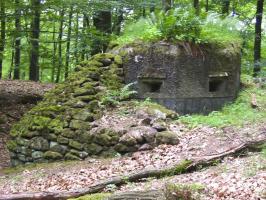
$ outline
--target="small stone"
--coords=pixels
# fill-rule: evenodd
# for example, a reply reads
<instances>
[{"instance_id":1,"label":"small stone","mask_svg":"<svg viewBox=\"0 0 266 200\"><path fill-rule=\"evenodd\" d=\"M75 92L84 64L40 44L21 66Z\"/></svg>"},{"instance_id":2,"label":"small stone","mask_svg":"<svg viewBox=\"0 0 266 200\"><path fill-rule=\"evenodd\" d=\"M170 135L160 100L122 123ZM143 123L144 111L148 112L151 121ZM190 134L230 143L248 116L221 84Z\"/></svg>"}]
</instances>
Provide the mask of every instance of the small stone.
<instances>
[{"instance_id":1,"label":"small stone","mask_svg":"<svg viewBox=\"0 0 266 200\"><path fill-rule=\"evenodd\" d=\"M47 159L41 158L33 161L35 162L33 163L48 163L49 161Z\"/></svg>"},{"instance_id":2,"label":"small stone","mask_svg":"<svg viewBox=\"0 0 266 200\"><path fill-rule=\"evenodd\" d=\"M23 146L28 147L30 144L30 140L21 138L20 137L16 139L17 144Z\"/></svg>"},{"instance_id":3,"label":"small stone","mask_svg":"<svg viewBox=\"0 0 266 200\"><path fill-rule=\"evenodd\" d=\"M52 141L56 141L57 139L57 135L55 134L49 134L47 137L48 140Z\"/></svg>"},{"instance_id":4,"label":"small stone","mask_svg":"<svg viewBox=\"0 0 266 200\"><path fill-rule=\"evenodd\" d=\"M41 133L37 131L30 131L26 132L22 132L21 134L21 137L28 138L32 138L36 136L39 136Z\"/></svg>"},{"instance_id":5,"label":"small stone","mask_svg":"<svg viewBox=\"0 0 266 200\"><path fill-rule=\"evenodd\" d=\"M26 156L22 154L18 154L18 156L17 156L20 161L25 162L27 161Z\"/></svg>"},{"instance_id":6,"label":"small stone","mask_svg":"<svg viewBox=\"0 0 266 200\"><path fill-rule=\"evenodd\" d=\"M95 99L95 95L87 95L85 96L81 96L77 98L80 100L80 101L88 103L89 102L93 101ZM88 104L83 103L86 105Z\"/></svg>"},{"instance_id":7,"label":"small stone","mask_svg":"<svg viewBox=\"0 0 266 200\"><path fill-rule=\"evenodd\" d=\"M23 164L23 162L17 159L12 159L11 162L11 164L13 167Z\"/></svg>"},{"instance_id":8,"label":"small stone","mask_svg":"<svg viewBox=\"0 0 266 200\"><path fill-rule=\"evenodd\" d=\"M75 149L79 150L83 150L83 144L80 143L74 140L70 140L69 142L69 146Z\"/></svg>"},{"instance_id":9,"label":"small stone","mask_svg":"<svg viewBox=\"0 0 266 200\"><path fill-rule=\"evenodd\" d=\"M67 153L65 156L65 159L68 160L81 160L79 157L71 153Z\"/></svg>"},{"instance_id":10,"label":"small stone","mask_svg":"<svg viewBox=\"0 0 266 200\"><path fill-rule=\"evenodd\" d=\"M153 147L149 144L143 144L143 145L139 147L138 151L145 151L153 149Z\"/></svg>"},{"instance_id":11,"label":"small stone","mask_svg":"<svg viewBox=\"0 0 266 200\"><path fill-rule=\"evenodd\" d=\"M114 151L115 150L120 153L134 152L137 151L138 148L136 146L132 146L130 147L126 145L120 143L118 144L114 147Z\"/></svg>"},{"instance_id":12,"label":"small stone","mask_svg":"<svg viewBox=\"0 0 266 200\"><path fill-rule=\"evenodd\" d=\"M102 62L104 66L108 66L112 64L112 60L108 58L104 58L100 60L101 64Z\"/></svg>"},{"instance_id":13,"label":"small stone","mask_svg":"<svg viewBox=\"0 0 266 200\"><path fill-rule=\"evenodd\" d=\"M75 90L73 95L74 97L83 96L91 95L95 95L96 92L94 88L89 89L81 88L77 88L79 89Z\"/></svg>"},{"instance_id":14,"label":"small stone","mask_svg":"<svg viewBox=\"0 0 266 200\"><path fill-rule=\"evenodd\" d=\"M30 140L30 144L31 148L36 149L34 150L39 150L44 151L49 149L49 144L48 140L45 139L41 137L36 137Z\"/></svg>"},{"instance_id":15,"label":"small stone","mask_svg":"<svg viewBox=\"0 0 266 200\"><path fill-rule=\"evenodd\" d=\"M136 137L135 139L132 135L128 134L123 135L120 139L119 142L128 146L133 146L137 144L137 142Z\"/></svg>"},{"instance_id":16,"label":"small stone","mask_svg":"<svg viewBox=\"0 0 266 200\"><path fill-rule=\"evenodd\" d=\"M24 155L29 156L30 156L32 151L30 151L32 150L26 147L22 146L19 148L19 152Z\"/></svg>"},{"instance_id":17,"label":"small stone","mask_svg":"<svg viewBox=\"0 0 266 200\"><path fill-rule=\"evenodd\" d=\"M152 119L148 117L146 118L145 118L140 121L140 125L148 126L152 124L151 123Z\"/></svg>"},{"instance_id":18,"label":"small stone","mask_svg":"<svg viewBox=\"0 0 266 200\"><path fill-rule=\"evenodd\" d=\"M73 129L79 130L82 129L90 129L90 124L79 120L72 120L70 123L70 128Z\"/></svg>"},{"instance_id":19,"label":"small stone","mask_svg":"<svg viewBox=\"0 0 266 200\"><path fill-rule=\"evenodd\" d=\"M73 106L71 107L76 108L84 108L87 104L84 102L80 100L75 103L71 105Z\"/></svg>"},{"instance_id":20,"label":"small stone","mask_svg":"<svg viewBox=\"0 0 266 200\"><path fill-rule=\"evenodd\" d=\"M47 159L56 160L62 159L63 157L63 155L57 152L50 151L46 151L48 152L45 152L43 157Z\"/></svg>"},{"instance_id":21,"label":"small stone","mask_svg":"<svg viewBox=\"0 0 266 200\"><path fill-rule=\"evenodd\" d=\"M74 118L72 119L78 120L92 122L94 119L92 114L88 111L84 111L80 112L72 117Z\"/></svg>"},{"instance_id":22,"label":"small stone","mask_svg":"<svg viewBox=\"0 0 266 200\"><path fill-rule=\"evenodd\" d=\"M167 131L162 131L164 132L160 132L156 134L156 143L159 144L164 144L175 145L179 144L179 139L177 134L173 132Z\"/></svg>"},{"instance_id":23,"label":"small stone","mask_svg":"<svg viewBox=\"0 0 266 200\"><path fill-rule=\"evenodd\" d=\"M88 153L83 151L79 151L72 149L71 148L70 153L73 153L71 154L75 155L82 159L86 158L88 155Z\"/></svg>"},{"instance_id":24,"label":"small stone","mask_svg":"<svg viewBox=\"0 0 266 200\"><path fill-rule=\"evenodd\" d=\"M151 126L154 128L159 132L166 131L167 130L166 125L166 123L164 122L156 122Z\"/></svg>"},{"instance_id":25,"label":"small stone","mask_svg":"<svg viewBox=\"0 0 266 200\"><path fill-rule=\"evenodd\" d=\"M57 144L53 145L50 144L50 150L54 152L57 152L61 154L65 154L67 150L67 146L61 145L60 146L57 142Z\"/></svg>"},{"instance_id":26,"label":"small stone","mask_svg":"<svg viewBox=\"0 0 266 200\"><path fill-rule=\"evenodd\" d=\"M31 156L32 156L33 159L37 159L42 158L44 153L40 151L34 151Z\"/></svg>"},{"instance_id":27,"label":"small stone","mask_svg":"<svg viewBox=\"0 0 266 200\"><path fill-rule=\"evenodd\" d=\"M157 132L157 130L151 127L145 126L139 126L135 128L134 129L134 130L138 130L141 134L143 138L144 138L146 142L151 143L153 143L155 140L155 136Z\"/></svg>"},{"instance_id":28,"label":"small stone","mask_svg":"<svg viewBox=\"0 0 266 200\"><path fill-rule=\"evenodd\" d=\"M58 136L57 141L59 144L68 144L69 143L69 139L66 138L61 136Z\"/></svg>"},{"instance_id":29,"label":"small stone","mask_svg":"<svg viewBox=\"0 0 266 200\"><path fill-rule=\"evenodd\" d=\"M85 151L90 155L96 155L100 153L103 149L103 147L97 144L93 143L89 144L86 144L84 147Z\"/></svg>"},{"instance_id":30,"label":"small stone","mask_svg":"<svg viewBox=\"0 0 266 200\"><path fill-rule=\"evenodd\" d=\"M63 129L62 133L61 133L63 137L70 138L74 138L75 136L75 132L73 130L69 129Z\"/></svg>"}]
</instances>

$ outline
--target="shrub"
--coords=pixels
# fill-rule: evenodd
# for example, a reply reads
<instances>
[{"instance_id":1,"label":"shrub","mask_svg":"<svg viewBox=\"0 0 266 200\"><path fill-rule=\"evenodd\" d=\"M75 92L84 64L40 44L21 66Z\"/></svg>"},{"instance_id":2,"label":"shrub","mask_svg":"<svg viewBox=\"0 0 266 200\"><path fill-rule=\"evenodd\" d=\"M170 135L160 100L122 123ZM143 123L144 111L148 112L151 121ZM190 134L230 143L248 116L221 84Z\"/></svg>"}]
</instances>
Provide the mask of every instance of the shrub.
<instances>
[{"instance_id":1,"label":"shrub","mask_svg":"<svg viewBox=\"0 0 266 200\"><path fill-rule=\"evenodd\" d=\"M237 18L231 17L224 17L216 13L210 13L206 16L204 15L200 16L196 16L194 11L188 8L186 9L180 8L173 9L166 12L161 11L157 13L153 13L146 18L142 18L137 21L132 23L132 22L125 26L125 29L123 35L116 39L115 43L118 43L118 45L122 45L131 43L136 40L151 41L163 40L172 41L181 41L201 43L216 43L225 45L232 42L232 41L240 43L242 42L241 35L241 31L243 31L244 27Z\"/></svg>"}]
</instances>

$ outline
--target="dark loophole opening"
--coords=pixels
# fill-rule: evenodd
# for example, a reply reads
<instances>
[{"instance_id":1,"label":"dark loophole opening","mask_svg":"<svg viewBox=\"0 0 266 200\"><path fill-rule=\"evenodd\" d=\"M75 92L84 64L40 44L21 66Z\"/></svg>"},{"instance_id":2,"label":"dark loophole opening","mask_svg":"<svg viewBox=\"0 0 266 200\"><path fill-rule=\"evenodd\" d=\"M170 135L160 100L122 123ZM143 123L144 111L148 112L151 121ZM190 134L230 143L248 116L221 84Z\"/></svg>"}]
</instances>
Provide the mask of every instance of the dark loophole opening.
<instances>
[{"instance_id":1,"label":"dark loophole opening","mask_svg":"<svg viewBox=\"0 0 266 200\"><path fill-rule=\"evenodd\" d=\"M209 92L217 92L222 90L224 85L224 80L210 80L209 83Z\"/></svg>"},{"instance_id":2,"label":"dark loophole opening","mask_svg":"<svg viewBox=\"0 0 266 200\"><path fill-rule=\"evenodd\" d=\"M145 82L146 87L146 91L152 93L159 93L162 85L162 82Z\"/></svg>"}]
</instances>

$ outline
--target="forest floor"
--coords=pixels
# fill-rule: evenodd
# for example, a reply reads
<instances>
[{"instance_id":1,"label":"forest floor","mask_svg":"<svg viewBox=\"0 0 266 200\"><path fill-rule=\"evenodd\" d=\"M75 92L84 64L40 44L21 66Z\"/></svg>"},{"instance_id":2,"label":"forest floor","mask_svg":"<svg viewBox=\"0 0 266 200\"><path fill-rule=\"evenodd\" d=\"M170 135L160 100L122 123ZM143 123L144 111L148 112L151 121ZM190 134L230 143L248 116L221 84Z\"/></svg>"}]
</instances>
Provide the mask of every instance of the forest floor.
<instances>
[{"instance_id":1,"label":"forest floor","mask_svg":"<svg viewBox=\"0 0 266 200\"><path fill-rule=\"evenodd\" d=\"M77 161L63 163L43 164L21 168L3 170L0 179L0 195L30 192L61 192L82 190L102 181L118 176L126 176L130 173L140 171L146 169L156 169L165 167L184 159L190 159L218 154L225 151L232 149L244 142L259 139L266 139L266 122L254 125L248 124L241 128L232 127L228 127L221 129L204 126L198 127L190 130L180 123L176 122L170 125L170 129L180 132L180 144L172 146L170 145L161 145L152 150L137 152L127 156L119 156L115 158L104 159L96 158L90 158L84 161ZM232 199L243 200L252 199L257 200L262 198L266 191L266 156L259 153L248 153L242 152L245 157L227 157L220 163L213 167L200 169L193 173L174 176L161 179L151 179L143 180L143 182L131 183L118 187L111 185L106 188L106 191L117 192L133 190L138 190L163 189L166 183L172 182L181 184L198 183L204 186L203 199Z\"/></svg>"},{"instance_id":2,"label":"forest floor","mask_svg":"<svg viewBox=\"0 0 266 200\"><path fill-rule=\"evenodd\" d=\"M45 85L37 83L14 81L0 81L0 155L0 199L5 195L23 193L46 192L53 192L62 193L70 191L78 191L92 186L105 180L119 176L127 177L131 173L139 172L143 170L160 169L185 160L191 160L199 158L218 155L222 153L233 149L246 142L260 140L266 140L266 119L257 123L247 123L240 127L232 126L228 126L221 128L216 128L203 125L191 128L177 120L167 122L167 129L178 134L181 142L177 145L161 145L151 150L135 152L135 153L122 156L118 155L112 158L88 158L84 161L61 162L46 164L40 164L14 168L6 168L9 164L8 153L4 146L11 125L19 119L25 111L29 110L36 102L42 98L44 92L53 87L53 85ZM166 177L159 179L151 178L143 179L137 182L127 182L126 184L118 186L114 185L108 185L102 192L118 193L130 191L137 191L140 193L144 191L155 190L164 191L166 186L171 183L185 185L196 184L202 188L201 192L192 195L199 195L194 199L213 200L231 199L238 200L261 200L266 199L266 157L265 153L257 152L242 152L234 156L226 157L220 162L212 163L212 166L197 168L194 172ZM110 124L125 115L122 110L117 109L116 111L108 114L104 117L106 123ZM117 124L121 124L118 120ZM127 114L132 117L130 113Z\"/></svg>"},{"instance_id":3,"label":"forest floor","mask_svg":"<svg viewBox=\"0 0 266 200\"><path fill-rule=\"evenodd\" d=\"M51 84L43 84L34 82L26 81L20 81L0 80L0 169L9 166L9 155L5 147L5 144L8 139L8 134L12 125L22 117L22 115L35 105L40 99L41 101L43 94L54 86Z\"/></svg>"}]
</instances>

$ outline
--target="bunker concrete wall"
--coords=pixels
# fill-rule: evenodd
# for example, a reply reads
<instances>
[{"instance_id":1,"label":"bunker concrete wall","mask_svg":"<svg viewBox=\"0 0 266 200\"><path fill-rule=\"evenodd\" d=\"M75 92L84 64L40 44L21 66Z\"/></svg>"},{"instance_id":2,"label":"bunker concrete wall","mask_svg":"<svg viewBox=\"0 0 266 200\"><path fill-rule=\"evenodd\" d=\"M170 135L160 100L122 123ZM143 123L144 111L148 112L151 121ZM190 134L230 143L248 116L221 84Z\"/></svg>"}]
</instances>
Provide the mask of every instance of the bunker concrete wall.
<instances>
[{"instance_id":1,"label":"bunker concrete wall","mask_svg":"<svg viewBox=\"0 0 266 200\"><path fill-rule=\"evenodd\" d=\"M240 50L239 46L232 44L225 48L218 47L214 45L198 45L186 43L175 44L177 45L161 42L156 43L137 43L118 49L117 52L124 56L124 70L126 83L137 82L135 88L138 92L138 98L144 99L149 97L171 109L172 109L182 114L200 112L206 113L221 108L225 103L233 100L236 96L239 89L240 81L240 67L241 63ZM152 87L152 81L154 84Z\"/></svg>"}]
</instances>

